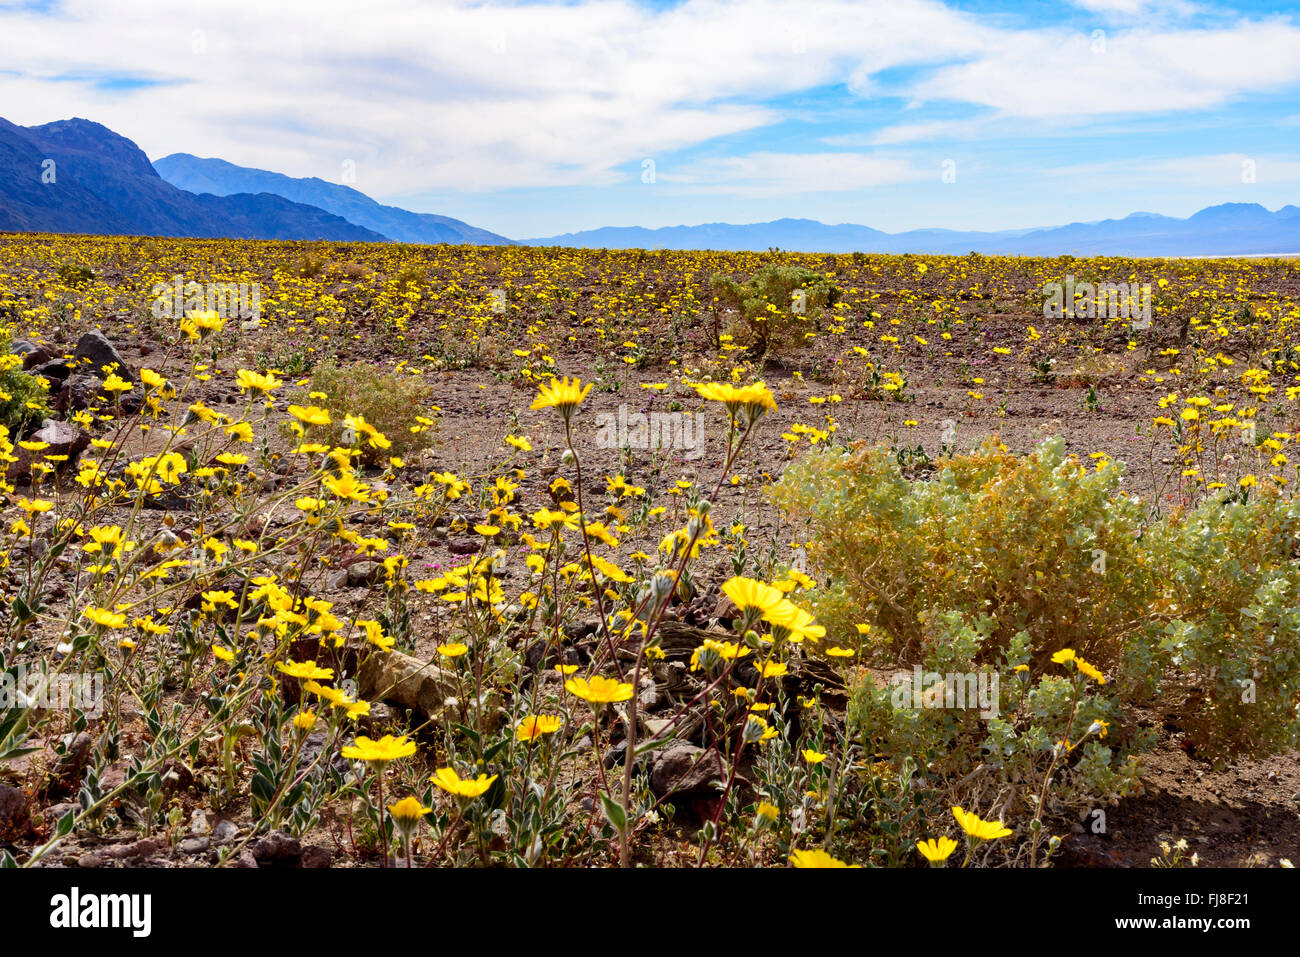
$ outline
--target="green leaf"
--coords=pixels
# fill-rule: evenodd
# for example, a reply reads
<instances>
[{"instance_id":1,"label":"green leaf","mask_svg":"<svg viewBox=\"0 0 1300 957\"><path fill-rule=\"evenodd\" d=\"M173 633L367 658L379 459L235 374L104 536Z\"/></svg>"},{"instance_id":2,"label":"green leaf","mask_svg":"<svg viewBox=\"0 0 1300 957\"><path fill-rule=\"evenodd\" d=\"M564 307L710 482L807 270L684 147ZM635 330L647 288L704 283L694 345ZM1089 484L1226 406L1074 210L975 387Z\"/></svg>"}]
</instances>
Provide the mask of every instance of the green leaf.
<instances>
[{"instance_id":1,"label":"green leaf","mask_svg":"<svg viewBox=\"0 0 1300 957\"><path fill-rule=\"evenodd\" d=\"M666 737L660 738L638 743L634 750L634 757L653 751L666 745L674 739L674 735L671 734Z\"/></svg>"},{"instance_id":2,"label":"green leaf","mask_svg":"<svg viewBox=\"0 0 1300 957\"><path fill-rule=\"evenodd\" d=\"M72 831L76 818L76 814L75 810L68 810L58 821L56 831L56 835L60 837L67 835Z\"/></svg>"},{"instance_id":3,"label":"green leaf","mask_svg":"<svg viewBox=\"0 0 1300 957\"><path fill-rule=\"evenodd\" d=\"M253 795L261 801L269 803L274 796L275 790L274 783L267 777L259 773L254 775L251 781L251 790Z\"/></svg>"},{"instance_id":4,"label":"green leaf","mask_svg":"<svg viewBox=\"0 0 1300 957\"><path fill-rule=\"evenodd\" d=\"M627 829L627 819L621 804L602 792L600 795L605 816L617 831L621 834Z\"/></svg>"}]
</instances>

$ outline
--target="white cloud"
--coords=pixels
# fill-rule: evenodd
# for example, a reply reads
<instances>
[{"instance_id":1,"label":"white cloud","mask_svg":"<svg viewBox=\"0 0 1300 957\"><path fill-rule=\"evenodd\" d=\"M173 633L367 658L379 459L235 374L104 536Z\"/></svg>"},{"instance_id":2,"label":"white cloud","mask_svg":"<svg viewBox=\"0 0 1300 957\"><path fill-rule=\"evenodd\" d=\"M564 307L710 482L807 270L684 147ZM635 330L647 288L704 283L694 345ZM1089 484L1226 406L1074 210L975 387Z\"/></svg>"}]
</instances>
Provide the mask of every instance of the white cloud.
<instances>
[{"instance_id":1,"label":"white cloud","mask_svg":"<svg viewBox=\"0 0 1300 957\"><path fill-rule=\"evenodd\" d=\"M873 97L885 92L914 102L951 101L986 107L992 120L1059 120L1205 108L1300 84L1300 32L1290 21L1242 22L1220 28L1111 31L1104 54L1091 53L1089 35L1053 28L1023 28L956 10L933 0L809 0L794 7L780 0L690 0L668 10L651 10L626 0L518 4L488 0L392 0L363 7L341 0L225 0L218 9L156 0L65 0L50 17L14 9L0 0L0 65L0 97L11 121L30 124L73 115L91 117L133 138L154 158L179 150L338 182L343 161L355 161L359 187L379 197L438 190L610 184L622 178L619 167L772 124L788 115L782 98L837 84ZM698 161L677 182L757 195L781 188L806 190L841 181L848 190L913 175L905 160L872 154L796 155L756 151L734 159ZM830 139L840 150L894 146L944 136L977 138L986 120L910 123ZM117 93L69 76L138 76L167 84ZM1086 8L1124 13L1140 0L1079 0Z\"/></svg>"},{"instance_id":2,"label":"white cloud","mask_svg":"<svg viewBox=\"0 0 1300 957\"><path fill-rule=\"evenodd\" d=\"M1222 106L1246 94L1277 91L1300 84L1300 61L1292 53L1300 44L1300 29L1285 19L1261 23L1241 23L1230 28L1183 30L1161 33L1139 30L1107 35L1103 50L1094 50L1090 35L1043 31L1023 35L1017 48L941 69L916 87L917 94L927 99L954 100L991 107L1007 115L1035 118L1088 115L1097 116L1207 109Z\"/></svg>"}]
</instances>

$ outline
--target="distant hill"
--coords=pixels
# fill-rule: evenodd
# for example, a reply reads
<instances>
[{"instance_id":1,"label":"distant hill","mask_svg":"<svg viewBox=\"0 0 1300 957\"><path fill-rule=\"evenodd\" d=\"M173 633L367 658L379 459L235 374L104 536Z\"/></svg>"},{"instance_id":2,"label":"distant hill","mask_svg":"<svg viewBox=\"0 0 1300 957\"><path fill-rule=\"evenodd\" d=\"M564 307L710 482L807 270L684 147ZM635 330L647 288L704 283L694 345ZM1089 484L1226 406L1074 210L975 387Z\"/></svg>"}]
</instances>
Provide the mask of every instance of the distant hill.
<instances>
[{"instance_id":1,"label":"distant hill","mask_svg":"<svg viewBox=\"0 0 1300 957\"><path fill-rule=\"evenodd\" d=\"M493 245L511 243L506 238L449 217L411 212L397 207L382 205L356 189L317 178L293 178L279 173L238 166L220 159L204 159L183 152L161 158L152 165L160 176L172 185L196 193L209 193L221 196L237 193L270 193L320 208L400 242L431 244L439 243Z\"/></svg>"},{"instance_id":2,"label":"distant hill","mask_svg":"<svg viewBox=\"0 0 1300 957\"><path fill-rule=\"evenodd\" d=\"M131 141L92 121L73 119L23 128L0 118L0 230L110 234L268 239L322 239L346 241L382 241L387 237L318 208L267 193L222 196L198 195L178 188L160 178L143 152Z\"/></svg>"},{"instance_id":3,"label":"distant hill","mask_svg":"<svg viewBox=\"0 0 1300 957\"><path fill-rule=\"evenodd\" d=\"M530 245L609 248L750 250L760 251L775 247L789 251L839 253L854 252L964 254L972 251L984 254L1044 256L1066 255L1183 256L1241 255L1300 252L1300 207L1289 205L1273 213L1258 204L1225 204L1204 209L1185 220L1142 212L1120 219L1055 227L988 232L924 229L892 234L853 224L828 225L813 220L789 219L743 225L719 223L651 229L636 227L610 227L522 241Z\"/></svg>"},{"instance_id":4,"label":"distant hill","mask_svg":"<svg viewBox=\"0 0 1300 957\"><path fill-rule=\"evenodd\" d=\"M518 242L455 219L383 205L355 189L316 178L298 178L178 152L152 163L132 141L90 120L74 119L22 128L0 118L0 230L270 239L314 239L498 245ZM892 234L866 226L791 219L739 225L723 223L656 228L610 227L521 241L529 245L624 249L782 250L831 253L862 252L1056 256L1214 256L1300 253L1300 206L1288 205L1274 212L1254 203L1230 203L1206 208L1183 220L1141 211L1120 219L994 232L921 229ZM52 160L52 180L42 180Z\"/></svg>"}]
</instances>

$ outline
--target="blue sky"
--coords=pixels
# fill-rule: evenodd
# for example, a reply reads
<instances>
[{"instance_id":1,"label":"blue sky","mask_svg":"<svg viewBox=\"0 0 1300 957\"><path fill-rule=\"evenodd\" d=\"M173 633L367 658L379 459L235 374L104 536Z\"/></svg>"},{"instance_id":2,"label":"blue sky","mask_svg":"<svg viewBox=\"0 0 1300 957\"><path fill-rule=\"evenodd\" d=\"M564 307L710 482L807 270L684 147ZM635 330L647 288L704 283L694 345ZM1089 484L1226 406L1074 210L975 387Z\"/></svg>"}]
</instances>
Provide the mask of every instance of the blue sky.
<instances>
[{"instance_id":1,"label":"blue sky","mask_svg":"<svg viewBox=\"0 0 1300 957\"><path fill-rule=\"evenodd\" d=\"M287 173L351 183L381 201L456 217L515 238L539 237L605 225L655 226L795 217L859 223L891 231L928 227L996 230L1116 217L1140 210L1183 216L1220 202L1300 203L1300 14L1295 4L1127 0L941 2L926 0L768 2L585 0L557 4L402 0L382 3L229 0L200 6L152 0L0 2L0 115L23 125L83 115L134 139L152 158L182 151Z\"/></svg>"}]
</instances>

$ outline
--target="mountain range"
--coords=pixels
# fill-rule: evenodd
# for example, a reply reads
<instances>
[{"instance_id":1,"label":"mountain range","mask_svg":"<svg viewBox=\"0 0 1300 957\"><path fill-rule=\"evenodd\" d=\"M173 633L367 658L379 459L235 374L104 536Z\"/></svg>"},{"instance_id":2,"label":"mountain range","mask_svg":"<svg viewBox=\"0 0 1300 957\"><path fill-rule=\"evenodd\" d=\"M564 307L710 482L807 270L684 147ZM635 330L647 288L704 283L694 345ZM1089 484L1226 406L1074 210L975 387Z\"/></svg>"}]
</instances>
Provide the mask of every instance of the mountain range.
<instances>
[{"instance_id":1,"label":"mountain range","mask_svg":"<svg viewBox=\"0 0 1300 957\"><path fill-rule=\"evenodd\" d=\"M499 245L506 244L623 249L782 250L835 253L855 252L1016 255L1216 256L1300 253L1300 207L1291 204L1274 212L1254 203L1229 203L1206 208L1183 220L1141 211L1120 219L996 232L923 229L891 234L866 226L791 219L740 225L721 223L658 228L610 227L517 241L451 218L384 205L349 186L234 165L223 160L176 153L152 163L134 142L95 122L78 118L23 128L0 118L0 230L140 235Z\"/></svg>"},{"instance_id":2,"label":"mountain range","mask_svg":"<svg viewBox=\"0 0 1300 957\"><path fill-rule=\"evenodd\" d=\"M272 193L300 203L317 207L398 242L430 244L442 243L491 245L510 243L506 238L448 217L411 212L397 207L382 205L355 189L316 178L292 178L279 173L237 166L220 159L203 159L183 152L164 157L153 164L159 175L173 185L191 192L224 196L241 193Z\"/></svg>"},{"instance_id":3,"label":"mountain range","mask_svg":"<svg viewBox=\"0 0 1300 957\"><path fill-rule=\"evenodd\" d=\"M351 241L381 241L386 237L314 206L298 203L276 194L198 195L178 188L160 177L145 154L131 141L92 121L75 119L22 128L0 118L0 230L110 234L277 239L315 238Z\"/></svg>"},{"instance_id":4,"label":"mountain range","mask_svg":"<svg viewBox=\"0 0 1300 957\"><path fill-rule=\"evenodd\" d=\"M774 247L792 251L836 253L852 252L1010 255L1212 256L1300 253L1300 206L1286 206L1274 213L1257 204L1232 203L1207 208L1184 220L1140 212L1121 219L1046 228L985 232L924 229L892 234L864 226L849 224L828 225L803 218L742 225L720 223L647 229L636 227L610 227L523 242L533 245L603 248L762 250Z\"/></svg>"}]
</instances>

